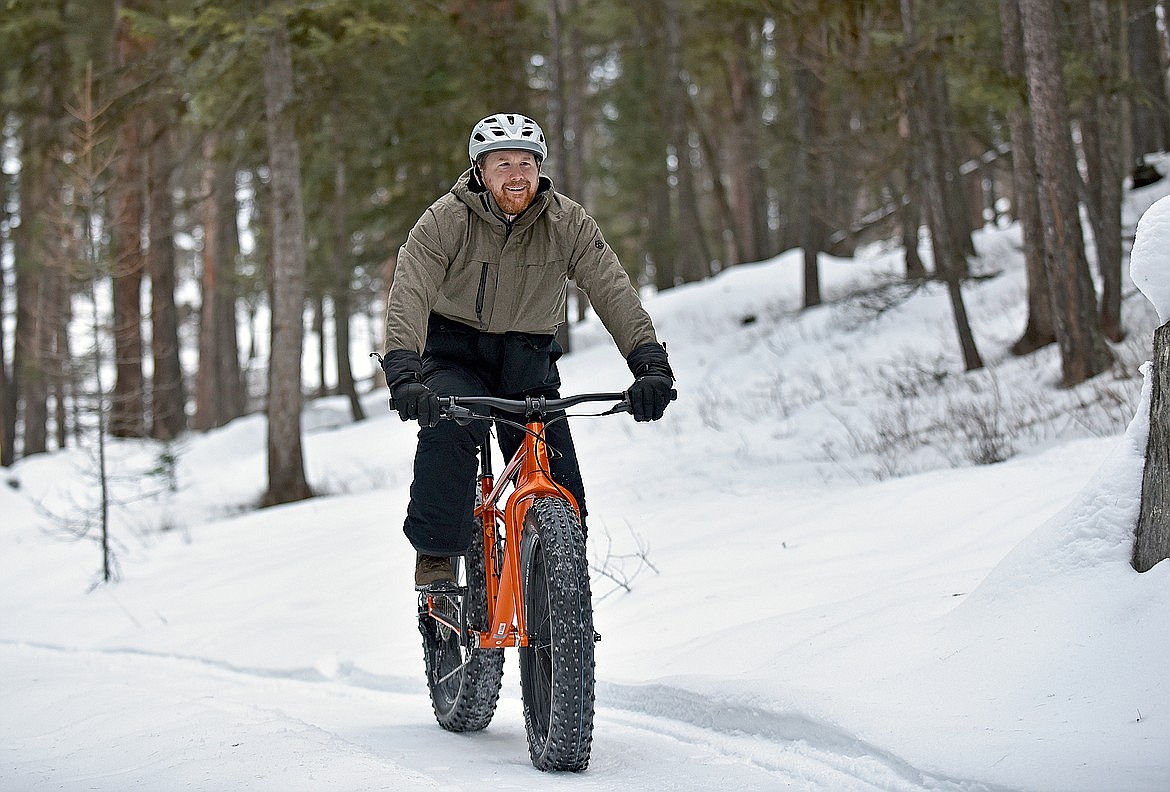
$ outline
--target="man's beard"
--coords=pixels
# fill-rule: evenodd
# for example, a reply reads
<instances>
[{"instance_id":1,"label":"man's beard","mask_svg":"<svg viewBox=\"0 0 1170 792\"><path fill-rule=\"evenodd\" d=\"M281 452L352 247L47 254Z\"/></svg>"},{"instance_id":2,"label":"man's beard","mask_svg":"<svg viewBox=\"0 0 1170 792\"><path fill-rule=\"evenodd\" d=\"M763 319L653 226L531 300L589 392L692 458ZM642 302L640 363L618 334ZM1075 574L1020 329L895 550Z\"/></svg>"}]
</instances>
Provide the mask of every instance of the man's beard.
<instances>
[{"instance_id":1,"label":"man's beard","mask_svg":"<svg viewBox=\"0 0 1170 792\"><path fill-rule=\"evenodd\" d=\"M535 185L528 185L528 189L522 192L509 191L503 187L492 191L493 196L502 211L509 215L517 215L524 211L531 203L535 196L536 190Z\"/></svg>"}]
</instances>

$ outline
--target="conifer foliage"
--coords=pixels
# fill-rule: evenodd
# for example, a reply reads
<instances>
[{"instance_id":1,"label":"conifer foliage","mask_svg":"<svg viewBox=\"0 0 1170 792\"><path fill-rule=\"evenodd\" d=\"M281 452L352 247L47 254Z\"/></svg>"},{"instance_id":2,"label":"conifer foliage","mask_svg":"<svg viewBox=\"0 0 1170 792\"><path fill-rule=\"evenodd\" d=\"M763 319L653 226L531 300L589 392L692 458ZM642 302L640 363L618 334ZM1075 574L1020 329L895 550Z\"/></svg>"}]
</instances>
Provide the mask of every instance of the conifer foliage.
<instances>
[{"instance_id":1,"label":"conifer foliage","mask_svg":"<svg viewBox=\"0 0 1170 792\"><path fill-rule=\"evenodd\" d=\"M520 0L386 3L381 0L271 0L247 3L167 0L42 1L11 4L0 18L0 129L3 135L0 224L0 464L76 442L96 428L76 406L97 375L79 344L79 306L92 294L99 320L90 333L112 350L100 373L111 388L109 434L167 440L223 424L248 411L267 411L270 435L269 504L308 497L298 417L306 393L347 396L355 421L364 417L357 394L378 384L379 371L349 350L359 328L376 338L396 252L419 214L466 169L466 130L487 113L511 109L542 119L552 145L545 172L596 216L635 281L664 290L796 247L805 250L806 307L823 302L817 271L822 254L848 256L858 244L881 237L906 244L907 278L947 283L965 368L983 365L961 306L974 229L987 222L1022 221L1029 262L1028 324L1013 353L1059 344L1065 386L1097 376L1111 365L1110 343L1124 335L1121 295L1120 189L1126 177L1158 178L1140 167L1170 129L1158 0L1018 0L747 3L740 0L655 0L647 2ZM68 98L79 93L88 66L105 109L112 159L94 187L96 243L107 268L71 278L61 276L85 235L69 173ZM918 249L923 226L934 247Z\"/></svg>"}]
</instances>

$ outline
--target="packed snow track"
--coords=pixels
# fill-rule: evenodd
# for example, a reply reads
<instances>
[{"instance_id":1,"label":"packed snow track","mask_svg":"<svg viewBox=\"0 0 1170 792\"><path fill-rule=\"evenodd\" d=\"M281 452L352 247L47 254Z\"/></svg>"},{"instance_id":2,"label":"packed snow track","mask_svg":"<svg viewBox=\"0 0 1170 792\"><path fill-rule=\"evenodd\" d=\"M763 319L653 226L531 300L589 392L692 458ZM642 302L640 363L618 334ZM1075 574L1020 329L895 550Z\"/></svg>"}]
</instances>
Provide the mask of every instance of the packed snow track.
<instances>
[{"instance_id":1,"label":"packed snow track","mask_svg":"<svg viewBox=\"0 0 1170 792\"><path fill-rule=\"evenodd\" d=\"M835 791L992 790L985 785L931 775L845 733L794 713L778 713L725 704L668 686L599 685L593 761L585 774L541 775L529 765L517 689L506 686L494 721L486 731L468 736L444 732L434 722L421 678L373 676L348 668L270 670L232 667L221 662L127 650L93 650L2 642L0 666L6 668L4 718L43 725L35 732L12 731L0 774L14 790L81 790L278 788L285 790L473 790L488 782L499 790L531 790L538 779L542 789L607 790L831 790ZM62 713L52 729L43 728L52 710Z\"/></svg>"}]
</instances>

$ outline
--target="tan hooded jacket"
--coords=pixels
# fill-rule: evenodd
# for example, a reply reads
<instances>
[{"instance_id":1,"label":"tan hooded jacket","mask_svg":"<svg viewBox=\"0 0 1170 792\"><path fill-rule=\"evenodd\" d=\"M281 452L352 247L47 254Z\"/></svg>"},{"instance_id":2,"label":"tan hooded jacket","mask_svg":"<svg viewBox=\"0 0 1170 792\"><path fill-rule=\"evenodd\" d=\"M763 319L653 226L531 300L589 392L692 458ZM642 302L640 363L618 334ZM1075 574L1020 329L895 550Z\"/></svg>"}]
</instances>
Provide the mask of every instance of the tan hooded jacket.
<instances>
[{"instance_id":1,"label":"tan hooded jacket","mask_svg":"<svg viewBox=\"0 0 1170 792\"><path fill-rule=\"evenodd\" d=\"M553 334L564 319L568 280L573 279L589 298L594 309L624 356L643 344L657 342L653 325L617 256L603 238L596 223L579 204L553 190L551 181L542 176L533 203L510 224L493 212L494 200L468 169L450 191L425 210L400 251L387 304L386 350L408 350L423 354L429 317L432 312L488 333L519 332Z\"/></svg>"}]
</instances>

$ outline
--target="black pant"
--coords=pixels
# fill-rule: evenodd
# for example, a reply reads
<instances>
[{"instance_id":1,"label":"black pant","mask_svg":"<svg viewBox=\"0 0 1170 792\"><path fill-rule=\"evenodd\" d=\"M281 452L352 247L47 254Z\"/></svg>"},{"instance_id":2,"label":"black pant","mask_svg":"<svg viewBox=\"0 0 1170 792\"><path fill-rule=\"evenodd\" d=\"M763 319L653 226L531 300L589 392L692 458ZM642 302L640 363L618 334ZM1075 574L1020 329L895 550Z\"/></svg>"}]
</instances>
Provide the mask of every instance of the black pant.
<instances>
[{"instance_id":1,"label":"black pant","mask_svg":"<svg viewBox=\"0 0 1170 792\"><path fill-rule=\"evenodd\" d=\"M433 314L428 330L428 339L423 358L423 381L440 396L490 395L508 399L532 396L558 397L560 381L555 362L562 352L552 336L522 333L488 334ZM436 426L420 428L404 532L417 551L428 555L447 556L464 554L471 540L477 465L477 448L488 441L488 421L473 421L465 426L445 419ZM584 489L574 446L567 420L546 424L546 438L550 453L550 470L553 480L572 494L581 510L583 531L586 511ZM518 449L524 436L521 429L499 424L496 436L505 461ZM523 416L508 416L523 423Z\"/></svg>"}]
</instances>

